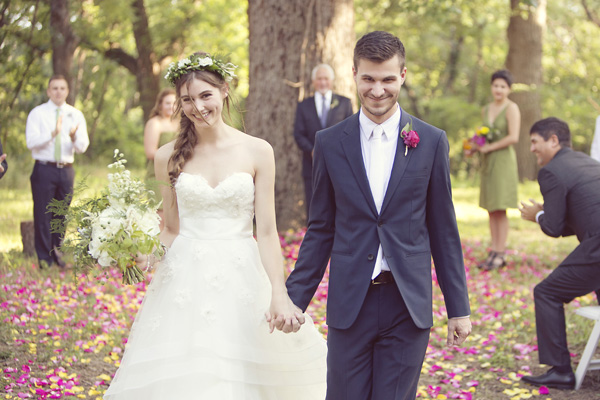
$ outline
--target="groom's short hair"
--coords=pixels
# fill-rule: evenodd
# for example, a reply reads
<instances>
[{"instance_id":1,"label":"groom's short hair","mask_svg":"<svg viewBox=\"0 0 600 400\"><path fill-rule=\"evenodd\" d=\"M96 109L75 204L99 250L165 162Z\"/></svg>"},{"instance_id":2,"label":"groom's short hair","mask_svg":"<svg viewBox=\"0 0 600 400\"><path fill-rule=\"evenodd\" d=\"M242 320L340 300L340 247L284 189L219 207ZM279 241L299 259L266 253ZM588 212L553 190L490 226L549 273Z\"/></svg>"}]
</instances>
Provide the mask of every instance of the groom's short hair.
<instances>
[{"instance_id":1,"label":"groom's short hair","mask_svg":"<svg viewBox=\"0 0 600 400\"><path fill-rule=\"evenodd\" d=\"M353 58L354 68L357 69L359 60L364 59L377 63L382 63L398 55L401 66L401 71L405 67L405 49L403 43L396 36L384 31L373 31L361 37L356 44Z\"/></svg>"}]
</instances>

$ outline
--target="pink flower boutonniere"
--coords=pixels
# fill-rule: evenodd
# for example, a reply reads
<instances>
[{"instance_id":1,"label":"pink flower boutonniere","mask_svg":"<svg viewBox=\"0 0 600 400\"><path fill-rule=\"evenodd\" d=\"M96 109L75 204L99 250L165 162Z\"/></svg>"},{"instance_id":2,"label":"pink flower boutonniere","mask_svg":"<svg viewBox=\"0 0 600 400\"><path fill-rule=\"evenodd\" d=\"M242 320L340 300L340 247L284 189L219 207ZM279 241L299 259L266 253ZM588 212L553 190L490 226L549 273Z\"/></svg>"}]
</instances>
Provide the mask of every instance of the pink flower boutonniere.
<instances>
[{"instance_id":1,"label":"pink flower boutonniere","mask_svg":"<svg viewBox=\"0 0 600 400\"><path fill-rule=\"evenodd\" d=\"M412 120L407 123L404 127L401 132L401 136L405 145L405 155L406 157L409 148L416 148L420 140L418 133L412 129Z\"/></svg>"}]
</instances>

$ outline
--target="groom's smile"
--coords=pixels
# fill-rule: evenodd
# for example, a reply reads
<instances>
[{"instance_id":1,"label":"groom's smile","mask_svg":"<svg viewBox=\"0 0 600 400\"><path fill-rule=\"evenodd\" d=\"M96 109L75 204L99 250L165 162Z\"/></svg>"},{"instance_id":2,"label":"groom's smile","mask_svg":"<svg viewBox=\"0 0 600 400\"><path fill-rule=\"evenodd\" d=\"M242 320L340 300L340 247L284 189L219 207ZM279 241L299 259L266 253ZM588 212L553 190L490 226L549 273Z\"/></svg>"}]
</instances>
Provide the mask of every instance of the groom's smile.
<instances>
[{"instance_id":1,"label":"groom's smile","mask_svg":"<svg viewBox=\"0 0 600 400\"><path fill-rule=\"evenodd\" d=\"M377 123L385 122L395 111L399 93L406 76L406 67L401 67L400 58L396 56L388 60L378 63L365 59L360 60L354 72L354 76L357 86L357 90L363 111L368 118Z\"/></svg>"}]
</instances>

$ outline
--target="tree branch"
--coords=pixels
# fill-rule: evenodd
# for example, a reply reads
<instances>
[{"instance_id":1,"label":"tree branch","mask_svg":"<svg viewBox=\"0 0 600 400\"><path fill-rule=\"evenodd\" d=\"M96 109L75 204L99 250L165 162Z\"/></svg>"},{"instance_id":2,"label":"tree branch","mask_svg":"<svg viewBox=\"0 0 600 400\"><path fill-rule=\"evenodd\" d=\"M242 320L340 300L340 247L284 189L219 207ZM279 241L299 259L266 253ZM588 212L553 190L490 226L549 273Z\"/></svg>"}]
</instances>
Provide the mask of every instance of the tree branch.
<instances>
[{"instance_id":1,"label":"tree branch","mask_svg":"<svg viewBox=\"0 0 600 400\"><path fill-rule=\"evenodd\" d=\"M137 59L124 51L124 50L118 47L114 47L104 51L105 57L116 62L120 65L124 67L135 76L137 72Z\"/></svg>"},{"instance_id":2,"label":"tree branch","mask_svg":"<svg viewBox=\"0 0 600 400\"><path fill-rule=\"evenodd\" d=\"M589 20L593 23L599 27L600 27L600 20L597 15L594 14L590 8L589 8L586 0L581 0L582 5L586 13Z\"/></svg>"}]
</instances>

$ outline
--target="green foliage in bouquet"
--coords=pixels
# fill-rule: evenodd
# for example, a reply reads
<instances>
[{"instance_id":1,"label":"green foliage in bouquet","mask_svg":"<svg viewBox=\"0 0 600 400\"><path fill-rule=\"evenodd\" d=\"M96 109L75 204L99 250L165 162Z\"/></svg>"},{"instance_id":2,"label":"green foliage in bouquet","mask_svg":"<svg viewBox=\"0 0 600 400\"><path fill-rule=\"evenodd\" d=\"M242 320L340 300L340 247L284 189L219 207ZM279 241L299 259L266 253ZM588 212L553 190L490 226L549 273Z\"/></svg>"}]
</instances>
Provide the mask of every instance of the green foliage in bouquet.
<instances>
[{"instance_id":1,"label":"green foliage in bouquet","mask_svg":"<svg viewBox=\"0 0 600 400\"><path fill-rule=\"evenodd\" d=\"M159 217L156 211L160 204L154 199L152 191L147 189L143 181L133 177L125 167L126 161L118 150L114 152L115 162L107 166L116 172L107 174L109 183L96 197L80 199L69 206L69 199L61 201L53 200L48 209L63 218L52 219L52 231L65 235L61 250L66 254L73 254L74 266L77 272L103 272L105 268L118 266L122 273L124 284L135 284L144 280L143 273L135 261L137 254L153 255L159 259L164 255L164 249L159 240ZM81 193L85 188L85 184L76 187L75 194Z\"/></svg>"}]
</instances>

